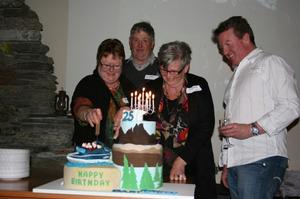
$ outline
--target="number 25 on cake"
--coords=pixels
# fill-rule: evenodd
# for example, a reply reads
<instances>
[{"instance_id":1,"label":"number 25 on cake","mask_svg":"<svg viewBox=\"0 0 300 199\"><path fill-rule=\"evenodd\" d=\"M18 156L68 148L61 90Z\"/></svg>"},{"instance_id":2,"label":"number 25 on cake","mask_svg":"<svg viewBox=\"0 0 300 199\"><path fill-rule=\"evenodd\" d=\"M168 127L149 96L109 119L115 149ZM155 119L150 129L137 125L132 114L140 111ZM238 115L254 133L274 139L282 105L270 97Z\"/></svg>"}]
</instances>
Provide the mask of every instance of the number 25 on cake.
<instances>
[{"instance_id":1,"label":"number 25 on cake","mask_svg":"<svg viewBox=\"0 0 300 199\"><path fill-rule=\"evenodd\" d=\"M156 128L156 121L145 121L142 117L146 114L154 112L154 97L147 93L145 98L139 95L133 106L131 102L131 110L123 112L123 117L120 131L118 144L114 144L112 148L113 160L114 164L118 167L121 172L121 176L120 189L131 190L153 190L162 187L162 147L160 144L156 144L155 134Z\"/></svg>"}]
</instances>

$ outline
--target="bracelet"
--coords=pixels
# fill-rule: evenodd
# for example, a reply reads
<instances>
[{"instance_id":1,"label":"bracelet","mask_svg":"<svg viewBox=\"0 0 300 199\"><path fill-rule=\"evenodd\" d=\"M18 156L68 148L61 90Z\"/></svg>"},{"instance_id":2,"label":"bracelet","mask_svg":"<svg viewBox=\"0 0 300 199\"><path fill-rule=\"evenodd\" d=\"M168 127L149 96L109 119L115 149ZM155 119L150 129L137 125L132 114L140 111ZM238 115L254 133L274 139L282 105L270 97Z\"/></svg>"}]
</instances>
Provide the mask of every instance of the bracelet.
<instances>
[{"instance_id":1,"label":"bracelet","mask_svg":"<svg viewBox=\"0 0 300 199\"><path fill-rule=\"evenodd\" d=\"M81 110L80 116L80 120L84 122L88 121L87 120L87 117L88 111L84 110L82 112Z\"/></svg>"},{"instance_id":2,"label":"bracelet","mask_svg":"<svg viewBox=\"0 0 300 199\"><path fill-rule=\"evenodd\" d=\"M84 121L87 121L87 117L88 111L85 111L84 114Z\"/></svg>"}]
</instances>

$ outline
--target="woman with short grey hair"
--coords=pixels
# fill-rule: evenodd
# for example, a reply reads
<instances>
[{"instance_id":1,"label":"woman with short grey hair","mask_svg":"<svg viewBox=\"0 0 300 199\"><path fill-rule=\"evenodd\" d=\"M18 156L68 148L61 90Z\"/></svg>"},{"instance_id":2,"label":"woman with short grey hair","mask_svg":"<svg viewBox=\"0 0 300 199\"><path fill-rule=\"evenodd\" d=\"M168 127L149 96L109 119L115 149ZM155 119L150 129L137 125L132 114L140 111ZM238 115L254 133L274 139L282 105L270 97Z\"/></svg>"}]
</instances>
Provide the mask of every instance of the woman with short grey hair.
<instances>
[{"instance_id":1,"label":"woman with short grey hair","mask_svg":"<svg viewBox=\"0 0 300 199\"><path fill-rule=\"evenodd\" d=\"M191 58L191 49L187 43L180 41L175 41L161 45L158 55L161 77L160 78L147 84L148 89L154 92L155 96L155 110L158 117L157 124L157 138L163 146L164 165L164 176L169 177L171 181L190 181L196 184L195 193L195 198L207 198L212 199L216 198L215 169L211 140L215 123L213 103L209 87L207 81L203 78L189 73Z\"/></svg>"},{"instance_id":2,"label":"woman with short grey hair","mask_svg":"<svg viewBox=\"0 0 300 199\"><path fill-rule=\"evenodd\" d=\"M181 62L181 70L185 65L190 64L191 58L191 50L188 44L184 42L176 41L168 43L162 45L160 49L158 55L159 61L160 67L161 65L164 69L165 68L173 61L180 58Z\"/></svg>"}]
</instances>

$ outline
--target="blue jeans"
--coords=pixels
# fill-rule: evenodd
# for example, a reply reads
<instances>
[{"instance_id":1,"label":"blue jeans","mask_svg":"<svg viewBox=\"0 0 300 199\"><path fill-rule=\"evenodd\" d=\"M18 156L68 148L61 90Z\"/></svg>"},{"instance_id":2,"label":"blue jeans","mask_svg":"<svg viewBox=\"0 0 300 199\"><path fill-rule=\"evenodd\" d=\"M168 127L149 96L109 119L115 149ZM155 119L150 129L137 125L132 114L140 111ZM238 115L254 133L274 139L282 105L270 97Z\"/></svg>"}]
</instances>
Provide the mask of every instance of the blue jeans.
<instances>
[{"instance_id":1,"label":"blue jeans","mask_svg":"<svg viewBox=\"0 0 300 199\"><path fill-rule=\"evenodd\" d=\"M283 180L284 174L288 163L288 159L283 157L278 156L274 156L269 158L263 159L256 162L244 165L228 168L228 181L230 192L231 199L273 199L275 194Z\"/></svg>"}]
</instances>

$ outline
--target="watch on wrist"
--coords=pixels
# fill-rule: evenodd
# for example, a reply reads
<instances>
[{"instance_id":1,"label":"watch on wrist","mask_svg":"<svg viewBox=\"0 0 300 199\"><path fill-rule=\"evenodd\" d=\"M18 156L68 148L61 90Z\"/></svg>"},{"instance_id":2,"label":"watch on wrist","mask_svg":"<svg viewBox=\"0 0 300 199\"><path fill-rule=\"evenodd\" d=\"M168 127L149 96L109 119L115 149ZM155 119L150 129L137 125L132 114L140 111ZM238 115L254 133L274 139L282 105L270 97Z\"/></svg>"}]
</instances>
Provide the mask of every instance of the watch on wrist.
<instances>
[{"instance_id":1,"label":"watch on wrist","mask_svg":"<svg viewBox=\"0 0 300 199\"><path fill-rule=\"evenodd\" d=\"M251 132L253 136L258 136L259 134L259 130L257 126L256 127L256 123L251 123Z\"/></svg>"}]
</instances>

